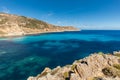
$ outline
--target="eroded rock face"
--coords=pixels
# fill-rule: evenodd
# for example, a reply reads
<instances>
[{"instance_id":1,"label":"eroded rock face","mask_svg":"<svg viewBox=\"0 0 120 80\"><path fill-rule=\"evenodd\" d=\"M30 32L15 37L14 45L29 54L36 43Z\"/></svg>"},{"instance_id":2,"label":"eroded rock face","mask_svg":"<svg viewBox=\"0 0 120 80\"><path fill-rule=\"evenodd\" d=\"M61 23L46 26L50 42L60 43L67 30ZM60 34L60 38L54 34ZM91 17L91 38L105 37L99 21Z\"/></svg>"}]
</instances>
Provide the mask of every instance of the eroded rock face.
<instances>
[{"instance_id":1,"label":"eroded rock face","mask_svg":"<svg viewBox=\"0 0 120 80\"><path fill-rule=\"evenodd\" d=\"M120 65L119 60L120 58L117 56L116 56L109 54L94 54L90 55L90 56L80 60L76 60L72 65L67 65L63 67L58 66L58 67L52 70L48 68L44 68L46 69L40 74L35 77L30 77L26 80L120 80Z\"/></svg>"},{"instance_id":2,"label":"eroded rock face","mask_svg":"<svg viewBox=\"0 0 120 80\"><path fill-rule=\"evenodd\" d=\"M9 36L16 36L20 35L35 34L39 33L54 32L58 32L67 31L71 31L80 30L71 26L57 26L50 24L47 23L36 19L30 18L28 18L24 16L11 15L11 14L0 13L0 37Z\"/></svg>"}]
</instances>

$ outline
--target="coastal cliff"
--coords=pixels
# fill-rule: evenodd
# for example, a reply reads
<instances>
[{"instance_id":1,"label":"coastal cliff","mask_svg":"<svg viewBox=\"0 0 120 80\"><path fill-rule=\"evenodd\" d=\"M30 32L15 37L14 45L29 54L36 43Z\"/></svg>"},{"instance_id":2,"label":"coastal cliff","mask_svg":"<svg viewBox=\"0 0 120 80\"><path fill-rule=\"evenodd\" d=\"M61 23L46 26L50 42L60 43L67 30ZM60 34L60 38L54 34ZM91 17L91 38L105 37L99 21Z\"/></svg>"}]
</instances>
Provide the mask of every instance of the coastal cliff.
<instances>
[{"instance_id":1,"label":"coastal cliff","mask_svg":"<svg viewBox=\"0 0 120 80\"><path fill-rule=\"evenodd\" d=\"M27 79L28 80L120 80L120 52L114 52L114 55L110 54L106 54L100 53L91 54L90 56L83 59L77 60L71 65L67 65L63 67L61 67L59 66L53 69L47 68L46 67L42 73L37 75L36 77L32 77L32 76Z\"/></svg>"},{"instance_id":2,"label":"coastal cliff","mask_svg":"<svg viewBox=\"0 0 120 80\"><path fill-rule=\"evenodd\" d=\"M45 33L52 32L56 32L71 31L72 31L80 30L71 26L57 26L50 24L46 23L46 22L31 18L28 18L24 16L20 16L9 14L4 13L0 13L0 37L13 36L18 36L32 34Z\"/></svg>"}]
</instances>

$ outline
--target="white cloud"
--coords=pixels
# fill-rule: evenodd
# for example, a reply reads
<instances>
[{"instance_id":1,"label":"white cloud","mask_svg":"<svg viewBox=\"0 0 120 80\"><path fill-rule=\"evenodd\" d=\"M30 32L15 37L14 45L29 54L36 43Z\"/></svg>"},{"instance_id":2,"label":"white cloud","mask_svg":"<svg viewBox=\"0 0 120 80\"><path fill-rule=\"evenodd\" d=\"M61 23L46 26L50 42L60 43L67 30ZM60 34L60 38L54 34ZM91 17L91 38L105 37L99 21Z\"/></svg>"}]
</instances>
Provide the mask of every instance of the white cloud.
<instances>
[{"instance_id":1,"label":"white cloud","mask_svg":"<svg viewBox=\"0 0 120 80\"><path fill-rule=\"evenodd\" d=\"M2 12L6 13L10 13L10 10L6 7L2 7Z\"/></svg>"},{"instance_id":2,"label":"white cloud","mask_svg":"<svg viewBox=\"0 0 120 80\"><path fill-rule=\"evenodd\" d=\"M54 14L52 13L48 13L47 16L52 16Z\"/></svg>"},{"instance_id":3,"label":"white cloud","mask_svg":"<svg viewBox=\"0 0 120 80\"><path fill-rule=\"evenodd\" d=\"M47 20L52 16L55 14L52 12L48 12L50 13L47 13L43 15L42 16L41 18L45 20Z\"/></svg>"},{"instance_id":4,"label":"white cloud","mask_svg":"<svg viewBox=\"0 0 120 80\"><path fill-rule=\"evenodd\" d=\"M61 24L62 22L61 21L57 21L57 24Z\"/></svg>"}]
</instances>

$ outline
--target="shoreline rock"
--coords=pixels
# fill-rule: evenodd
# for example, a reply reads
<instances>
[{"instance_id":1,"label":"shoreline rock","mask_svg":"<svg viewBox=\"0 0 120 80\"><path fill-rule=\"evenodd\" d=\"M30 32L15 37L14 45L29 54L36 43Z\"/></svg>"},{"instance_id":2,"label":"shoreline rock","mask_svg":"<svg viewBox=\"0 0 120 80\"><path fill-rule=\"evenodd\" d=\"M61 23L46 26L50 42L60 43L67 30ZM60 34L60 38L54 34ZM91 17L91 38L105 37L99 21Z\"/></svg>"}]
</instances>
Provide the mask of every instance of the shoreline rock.
<instances>
[{"instance_id":1,"label":"shoreline rock","mask_svg":"<svg viewBox=\"0 0 120 80\"><path fill-rule=\"evenodd\" d=\"M42 73L37 75L36 77L31 76L26 80L120 80L120 57L115 55L109 54L100 54L94 53L96 54L91 54L90 56L83 59L77 60L71 65L67 65L63 67L61 67L59 66L53 69L47 68L44 69Z\"/></svg>"}]
</instances>

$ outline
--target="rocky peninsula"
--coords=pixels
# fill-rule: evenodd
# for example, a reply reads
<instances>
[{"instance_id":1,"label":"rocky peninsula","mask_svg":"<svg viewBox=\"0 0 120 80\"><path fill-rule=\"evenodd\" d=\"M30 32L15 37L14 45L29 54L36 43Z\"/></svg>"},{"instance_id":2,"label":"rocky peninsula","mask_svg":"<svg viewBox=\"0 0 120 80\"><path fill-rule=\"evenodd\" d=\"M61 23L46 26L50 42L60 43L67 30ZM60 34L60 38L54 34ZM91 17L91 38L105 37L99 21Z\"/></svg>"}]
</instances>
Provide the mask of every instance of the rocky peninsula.
<instances>
[{"instance_id":1,"label":"rocky peninsula","mask_svg":"<svg viewBox=\"0 0 120 80\"><path fill-rule=\"evenodd\" d=\"M0 14L0 37L16 36L20 36L24 35L35 34L43 33L56 32L71 31L75 31L78 30L76 31L80 30L76 28L71 26L58 26L46 23L46 22L32 18L30 18L23 16L19 16L11 14L1 13Z\"/></svg>"},{"instance_id":2,"label":"rocky peninsula","mask_svg":"<svg viewBox=\"0 0 120 80\"><path fill-rule=\"evenodd\" d=\"M101 52L99 53L91 54L90 56L83 59L77 60L71 65L67 65L63 67L57 66L59 67L53 68L55 69L45 68L44 71L40 74L39 74L35 77L32 76L27 79L28 80L120 80L120 52L114 52L114 54L105 54Z\"/></svg>"}]
</instances>

